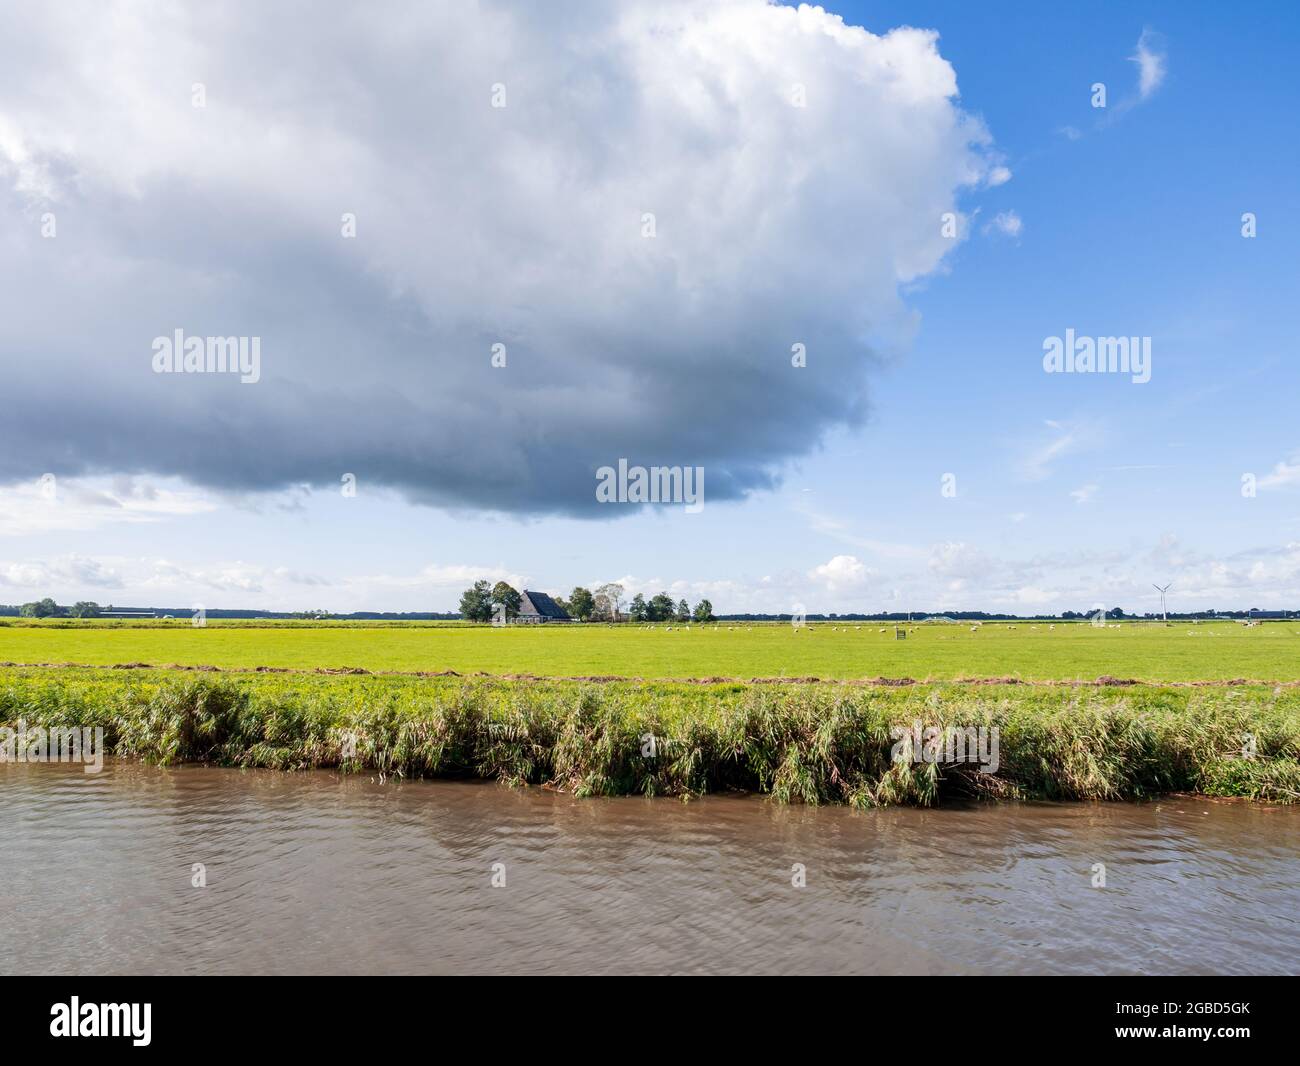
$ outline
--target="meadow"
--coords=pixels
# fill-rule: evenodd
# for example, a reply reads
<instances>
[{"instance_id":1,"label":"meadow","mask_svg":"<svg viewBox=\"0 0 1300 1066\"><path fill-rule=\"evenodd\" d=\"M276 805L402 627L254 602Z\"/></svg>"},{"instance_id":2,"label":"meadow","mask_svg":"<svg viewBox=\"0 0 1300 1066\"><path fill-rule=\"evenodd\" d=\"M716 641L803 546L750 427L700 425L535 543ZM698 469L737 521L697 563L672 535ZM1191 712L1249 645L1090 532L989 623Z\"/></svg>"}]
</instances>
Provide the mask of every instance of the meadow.
<instances>
[{"instance_id":1,"label":"meadow","mask_svg":"<svg viewBox=\"0 0 1300 1066\"><path fill-rule=\"evenodd\" d=\"M178 621L0 623L0 725L103 725L109 751L121 758L291 769L323 767L406 776L471 776L592 794L693 795L732 788L766 793L781 801L933 804L953 795L1008 799L1139 799L1177 790L1287 803L1300 799L1300 632L1295 622L1259 625L1126 623L1114 628L1058 623L916 624L899 640L892 625L818 623L799 629L786 624L516 626L500 628L439 623L260 623L211 621L205 628ZM897 726L999 730L1000 764L988 773L967 761L901 762L891 757Z\"/></svg>"},{"instance_id":2,"label":"meadow","mask_svg":"<svg viewBox=\"0 0 1300 1066\"><path fill-rule=\"evenodd\" d=\"M1074 623L987 623L974 629L964 624L921 623L908 628L906 639L896 639L893 624L819 623L800 629L784 624L510 626L500 628L441 623L259 623L211 621L204 628L179 620L149 622L0 622L0 663L111 665L126 664L212 666L226 670L265 667L300 670L357 668L372 672L445 672L556 677L616 677L646 679L775 678L955 680L965 678L1047 681L1094 680L1101 676L1155 682L1228 681L1300 681L1300 622L1269 623L1248 627L1233 623L1124 623L1113 629Z\"/></svg>"}]
</instances>

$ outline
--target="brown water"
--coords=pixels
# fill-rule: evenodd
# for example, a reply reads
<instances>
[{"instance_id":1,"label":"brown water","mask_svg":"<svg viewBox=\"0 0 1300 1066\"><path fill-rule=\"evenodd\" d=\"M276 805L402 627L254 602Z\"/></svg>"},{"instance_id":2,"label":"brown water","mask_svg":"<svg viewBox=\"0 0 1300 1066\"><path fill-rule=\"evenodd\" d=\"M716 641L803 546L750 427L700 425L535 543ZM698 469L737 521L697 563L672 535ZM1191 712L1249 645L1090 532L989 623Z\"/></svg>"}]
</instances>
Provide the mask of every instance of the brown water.
<instances>
[{"instance_id":1,"label":"brown water","mask_svg":"<svg viewBox=\"0 0 1300 1066\"><path fill-rule=\"evenodd\" d=\"M514 791L488 784L377 781L364 777L109 764L99 776L64 766L0 765L0 890L9 932L0 942L0 973L676 972L1043 973L1293 973L1300 969L1300 810L1177 799L1148 804L989 806L928 811L782 808L757 798L579 800L534 789ZM1092 864L1106 864L1107 888L1092 888ZM193 863L206 864L207 887L191 886ZM806 866L806 888L791 886L794 863ZM493 863L504 863L505 887L492 887Z\"/></svg>"}]
</instances>

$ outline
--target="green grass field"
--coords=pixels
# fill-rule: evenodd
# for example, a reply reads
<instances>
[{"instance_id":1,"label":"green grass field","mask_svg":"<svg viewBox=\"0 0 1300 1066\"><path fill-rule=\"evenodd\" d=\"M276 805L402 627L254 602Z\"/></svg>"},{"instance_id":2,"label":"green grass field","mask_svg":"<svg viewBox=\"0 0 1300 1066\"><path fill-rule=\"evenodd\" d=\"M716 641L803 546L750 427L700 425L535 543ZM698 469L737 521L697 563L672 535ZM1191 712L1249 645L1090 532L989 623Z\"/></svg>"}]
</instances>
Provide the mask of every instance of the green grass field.
<instances>
[{"instance_id":1,"label":"green grass field","mask_svg":"<svg viewBox=\"0 0 1300 1066\"><path fill-rule=\"evenodd\" d=\"M182 619L144 627L127 623L0 625L0 662L29 663L208 665L226 669L264 666L297 669L360 667L368 671L530 674L552 677L616 676L648 679L817 677L822 679L911 678L922 680L1007 677L1025 680L1093 680L1102 675L1156 682L1234 679L1300 681L1300 623L1271 623L1248 628L1234 623L1126 623L1115 629L1080 624L988 623L973 631L965 624L920 624L898 641L890 624L817 624L798 630L788 625L622 626L587 625L491 628L485 626L374 624L368 627L313 624L255 626L215 622L199 629Z\"/></svg>"},{"instance_id":2,"label":"green grass field","mask_svg":"<svg viewBox=\"0 0 1300 1066\"><path fill-rule=\"evenodd\" d=\"M104 725L109 750L120 757L284 768L329 767L416 776L472 776L555 787L581 794L694 794L735 788L771 793L776 799L857 804L936 803L947 794L996 798L1134 799L1177 790L1289 803L1300 799L1300 687L1265 684L1166 687L1166 681L1300 681L1300 624L1125 624L1115 629L1073 624L916 625L899 641L893 625L819 624L797 630L789 625L488 627L456 624L211 623L201 628L177 621L0 623L0 663L59 664L45 667L0 666L0 722ZM891 760L891 728L898 723L918 722L999 728L1002 766L987 774L962 765L902 765ZM1151 682L1134 688L950 684L962 678L1092 682L1101 676ZM831 684L748 684L748 678L823 679L910 678L929 684L853 687ZM309 672L323 668L401 674L446 672L493 677L327 676ZM212 666L223 672L271 666L305 673L192 673L140 666ZM659 738L663 754L648 758L640 753L647 733ZM673 681L711 677L741 680L698 685ZM356 737L357 754L343 751L344 735ZM602 683L557 678L645 679ZM1248 737L1257 753L1242 755Z\"/></svg>"}]
</instances>

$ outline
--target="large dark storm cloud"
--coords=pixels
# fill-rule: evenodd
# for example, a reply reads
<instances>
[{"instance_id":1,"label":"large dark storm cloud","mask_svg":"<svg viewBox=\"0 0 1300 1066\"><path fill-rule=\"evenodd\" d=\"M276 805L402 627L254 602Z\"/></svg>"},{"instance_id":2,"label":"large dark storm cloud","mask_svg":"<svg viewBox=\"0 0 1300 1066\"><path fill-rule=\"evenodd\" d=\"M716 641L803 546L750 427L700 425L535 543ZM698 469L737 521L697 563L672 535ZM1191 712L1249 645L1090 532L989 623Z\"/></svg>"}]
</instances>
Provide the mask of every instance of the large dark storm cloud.
<instances>
[{"instance_id":1,"label":"large dark storm cloud","mask_svg":"<svg viewBox=\"0 0 1300 1066\"><path fill-rule=\"evenodd\" d=\"M814 447L828 429L865 417L873 337L896 335L906 321L897 286L936 269L949 247L939 222L961 188L985 180L984 132L956 108L954 75L929 34L907 29L878 38L818 10L770 7L756 0L678 6L656 2L552 6L517 13L489 3L322 9L317 5L25 5L0 15L0 352L5 408L0 481L100 472L179 475L199 485L253 491L306 482L336 486L345 471L434 505L596 515L595 469L616 462L704 466L710 501L771 485L783 462ZM152 372L152 340L180 328L189 335L261 337L261 379ZM806 345L807 367L791 367L792 344ZM356 238L342 237L343 214L355 214ZM490 365L495 343L506 345L506 367Z\"/></svg>"}]
</instances>

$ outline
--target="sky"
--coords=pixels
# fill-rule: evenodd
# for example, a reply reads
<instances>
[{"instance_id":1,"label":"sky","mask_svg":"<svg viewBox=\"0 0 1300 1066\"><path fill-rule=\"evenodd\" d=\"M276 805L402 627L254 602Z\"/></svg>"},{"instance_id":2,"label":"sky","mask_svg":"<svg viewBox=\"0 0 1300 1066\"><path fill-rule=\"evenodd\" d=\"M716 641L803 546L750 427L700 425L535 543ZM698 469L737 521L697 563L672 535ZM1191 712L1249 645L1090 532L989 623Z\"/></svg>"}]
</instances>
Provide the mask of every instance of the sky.
<instances>
[{"instance_id":1,"label":"sky","mask_svg":"<svg viewBox=\"0 0 1300 1066\"><path fill-rule=\"evenodd\" d=\"M753 1L405 5L321 13L311 5L9 4L0 17L0 604L38 599L211 609L448 611L478 577L557 594L610 581L736 612L1155 610L1168 582L1170 610L1300 608L1300 374L1295 339L1300 12L1289 5L854 3L799 9ZM600 492L619 465L683 468L703 495L645 504L628 483ZM1080 355L1123 337L1132 358L1102 372L1044 362L1056 338ZM231 371L184 359L185 338L243 338L244 367Z\"/></svg>"}]
</instances>

